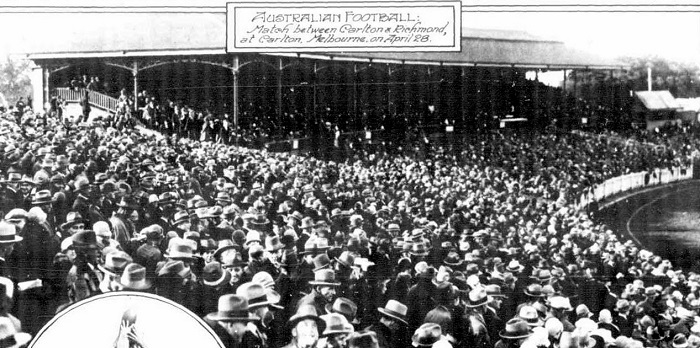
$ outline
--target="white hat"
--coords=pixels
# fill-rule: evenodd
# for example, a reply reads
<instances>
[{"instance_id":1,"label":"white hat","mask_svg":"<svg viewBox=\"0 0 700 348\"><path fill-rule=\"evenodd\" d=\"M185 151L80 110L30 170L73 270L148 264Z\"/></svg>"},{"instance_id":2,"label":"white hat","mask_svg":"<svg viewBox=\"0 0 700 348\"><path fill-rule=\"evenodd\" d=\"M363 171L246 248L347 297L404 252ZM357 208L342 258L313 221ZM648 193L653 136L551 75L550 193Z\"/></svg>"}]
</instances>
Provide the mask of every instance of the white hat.
<instances>
[{"instance_id":1,"label":"white hat","mask_svg":"<svg viewBox=\"0 0 700 348\"><path fill-rule=\"evenodd\" d=\"M93 224L93 230L96 234L97 236L106 237L112 237L112 233L107 222L103 221L98 221Z\"/></svg>"}]
</instances>

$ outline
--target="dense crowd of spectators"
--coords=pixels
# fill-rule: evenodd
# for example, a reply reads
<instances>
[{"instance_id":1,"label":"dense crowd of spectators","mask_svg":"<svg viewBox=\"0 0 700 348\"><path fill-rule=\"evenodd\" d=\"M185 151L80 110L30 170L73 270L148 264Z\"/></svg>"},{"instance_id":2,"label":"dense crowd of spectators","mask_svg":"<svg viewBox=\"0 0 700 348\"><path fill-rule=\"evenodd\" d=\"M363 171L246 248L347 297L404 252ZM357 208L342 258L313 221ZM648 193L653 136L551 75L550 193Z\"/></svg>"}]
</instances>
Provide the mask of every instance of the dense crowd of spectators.
<instances>
[{"instance_id":1,"label":"dense crowd of spectators","mask_svg":"<svg viewBox=\"0 0 700 348\"><path fill-rule=\"evenodd\" d=\"M551 87L535 80L490 73L479 77L465 90L464 101L460 101L461 87L443 79L432 84L415 86L398 83L394 86L370 86L371 91L355 95L350 85L339 91L329 87L318 90L317 105L311 105L308 98L299 98L300 92L294 92L294 88L284 87L280 105L276 99L278 94L263 92L275 86L248 93L242 90L238 107L238 119L234 121L230 103L219 105L215 100L206 100L196 105L189 105L177 98L158 97L162 91L149 92L143 89L135 96L125 89L120 91L118 113L124 125L133 117L149 127L165 134L176 134L181 137L261 148L266 142L302 138L332 137L336 131L345 134L371 130L395 134L440 132L447 126L456 126L456 132L473 133L499 128L499 120L510 117L528 118L530 126L543 127L555 120L558 128L570 128L580 126L583 118L588 126L603 129L619 126L619 121L628 117L629 98L608 92L617 88L615 83L599 84L594 87L579 87L579 96L574 97L560 88ZM110 94L97 76L85 76L73 78L68 86ZM595 95L609 95L614 97L595 99ZM348 94L363 100L351 102ZM464 115L459 114L464 106Z\"/></svg>"},{"instance_id":2,"label":"dense crowd of spectators","mask_svg":"<svg viewBox=\"0 0 700 348\"><path fill-rule=\"evenodd\" d=\"M83 299L110 291L146 291L174 300L205 319L227 347L467 347L471 348L512 347L700 347L700 329L694 322L700 308L700 275L679 269L592 220L573 204L582 190L612 177L643 170L684 165L698 144L683 129L621 143L606 136L550 132L486 132L461 139L459 148L417 148L422 139L406 139L400 152L358 150L337 161L284 153L273 153L229 145L208 137L191 139L175 132L162 134L113 119L87 123L59 122L27 110L19 117L0 115L1 158L0 205L0 319L8 318L15 332L36 333L54 314ZM147 127L164 128L140 115ZM126 338L147 347L134 334Z\"/></svg>"}]
</instances>

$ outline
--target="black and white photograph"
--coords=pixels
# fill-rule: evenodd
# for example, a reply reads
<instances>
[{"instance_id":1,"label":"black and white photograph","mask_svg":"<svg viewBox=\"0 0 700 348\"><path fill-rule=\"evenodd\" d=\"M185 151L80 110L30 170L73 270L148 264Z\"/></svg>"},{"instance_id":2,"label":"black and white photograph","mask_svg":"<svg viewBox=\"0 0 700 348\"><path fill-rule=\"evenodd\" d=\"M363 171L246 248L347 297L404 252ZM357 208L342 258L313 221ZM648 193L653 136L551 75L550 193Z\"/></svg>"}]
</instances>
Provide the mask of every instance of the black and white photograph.
<instances>
[{"instance_id":1,"label":"black and white photograph","mask_svg":"<svg viewBox=\"0 0 700 348\"><path fill-rule=\"evenodd\" d=\"M643 0L632 3L607 1L309 1L11 0L0 3L0 260L0 348L65 347L150 348L167 347L290 348L700 348L700 165L700 74L700 3Z\"/></svg>"}]
</instances>

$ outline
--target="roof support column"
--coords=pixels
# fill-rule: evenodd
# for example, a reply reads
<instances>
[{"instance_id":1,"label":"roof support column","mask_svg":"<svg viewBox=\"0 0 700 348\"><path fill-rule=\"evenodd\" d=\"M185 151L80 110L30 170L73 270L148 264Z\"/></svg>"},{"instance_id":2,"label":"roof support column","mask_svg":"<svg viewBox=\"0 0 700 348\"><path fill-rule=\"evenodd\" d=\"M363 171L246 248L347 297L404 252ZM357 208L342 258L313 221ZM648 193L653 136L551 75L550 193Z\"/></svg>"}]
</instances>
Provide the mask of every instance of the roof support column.
<instances>
[{"instance_id":1,"label":"roof support column","mask_svg":"<svg viewBox=\"0 0 700 348\"><path fill-rule=\"evenodd\" d=\"M317 103L317 74L318 68L317 63L318 62L314 61L313 66L313 77L312 75L313 81L312 89L313 93L313 117L319 127L323 127L324 126L319 118L318 112L317 109L318 108Z\"/></svg>"},{"instance_id":2,"label":"roof support column","mask_svg":"<svg viewBox=\"0 0 700 348\"><path fill-rule=\"evenodd\" d=\"M616 106L616 97L615 88L614 73L611 68L609 71L609 84L607 93L609 97L608 105L607 118L607 123L612 119L615 112Z\"/></svg>"},{"instance_id":3,"label":"roof support column","mask_svg":"<svg viewBox=\"0 0 700 348\"><path fill-rule=\"evenodd\" d=\"M238 55L234 55L231 69L233 76L233 97L232 95L233 103L233 108L232 112L233 122L233 127L236 132L238 132L239 110L239 70L240 64Z\"/></svg>"},{"instance_id":4,"label":"roof support column","mask_svg":"<svg viewBox=\"0 0 700 348\"><path fill-rule=\"evenodd\" d=\"M38 66L33 67L30 75L30 79L32 87L32 105L30 105L35 112L41 112L44 108L44 104L49 101L48 94L49 90L48 81L50 72L46 67Z\"/></svg>"},{"instance_id":5,"label":"roof support column","mask_svg":"<svg viewBox=\"0 0 700 348\"><path fill-rule=\"evenodd\" d=\"M574 104L574 112L577 112L578 110L578 103L577 84L577 77L576 70L572 70L573 88ZM574 116L577 117L578 117L578 115Z\"/></svg>"},{"instance_id":6,"label":"roof support column","mask_svg":"<svg viewBox=\"0 0 700 348\"><path fill-rule=\"evenodd\" d=\"M134 60L136 61L133 61L133 66L131 71L133 76L134 98L133 111L136 113L138 110L138 71L139 73L138 65L138 61Z\"/></svg>"},{"instance_id":7,"label":"roof support column","mask_svg":"<svg viewBox=\"0 0 700 348\"><path fill-rule=\"evenodd\" d=\"M360 129L360 127L357 127L358 111L358 104L357 106L358 98L358 89L357 84L358 72L357 65L356 62L353 66L354 75L353 76L353 117L352 115L353 123L352 131L354 131Z\"/></svg>"},{"instance_id":8,"label":"roof support column","mask_svg":"<svg viewBox=\"0 0 700 348\"><path fill-rule=\"evenodd\" d=\"M277 103L277 118L276 123L281 126L282 120L283 107L282 92L282 76L283 62L281 56L278 59L278 66L277 87L277 91L276 95ZM283 132L281 127L280 127L279 133Z\"/></svg>"},{"instance_id":9,"label":"roof support column","mask_svg":"<svg viewBox=\"0 0 700 348\"><path fill-rule=\"evenodd\" d=\"M460 106L461 122L459 127L458 127L461 136L462 132L466 127L466 114L468 106L467 103L467 84L466 69L463 65L460 69L461 78L460 81Z\"/></svg>"}]
</instances>

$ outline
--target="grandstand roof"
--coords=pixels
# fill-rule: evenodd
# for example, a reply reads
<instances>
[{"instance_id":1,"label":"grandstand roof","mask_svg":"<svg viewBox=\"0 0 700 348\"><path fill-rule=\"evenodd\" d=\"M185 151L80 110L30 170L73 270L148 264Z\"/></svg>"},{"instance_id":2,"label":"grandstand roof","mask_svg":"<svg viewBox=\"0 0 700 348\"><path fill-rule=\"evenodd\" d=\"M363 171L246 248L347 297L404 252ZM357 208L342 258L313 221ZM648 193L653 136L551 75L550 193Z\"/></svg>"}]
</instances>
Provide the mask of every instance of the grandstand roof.
<instances>
[{"instance_id":1,"label":"grandstand roof","mask_svg":"<svg viewBox=\"0 0 700 348\"><path fill-rule=\"evenodd\" d=\"M37 31L37 37L28 37L15 52L32 59L103 57L176 56L198 54L226 54L226 13L218 10L209 9L197 12L177 13L113 11L109 12L67 13L47 13L33 14L35 22L42 22L42 16L51 16L54 22L57 16L68 16L62 25L46 31ZM625 68L623 64L570 48L563 43L534 36L522 31L493 30L464 28L462 32L462 52L401 52L367 53L361 52L306 54L290 54L296 56L305 56L310 58L421 64L480 66L510 66L521 67L613 69Z\"/></svg>"},{"instance_id":2,"label":"grandstand roof","mask_svg":"<svg viewBox=\"0 0 700 348\"><path fill-rule=\"evenodd\" d=\"M662 91L643 91L635 92L635 94L638 98L648 110L672 110L681 109L681 106L675 99L667 89Z\"/></svg>"}]
</instances>

